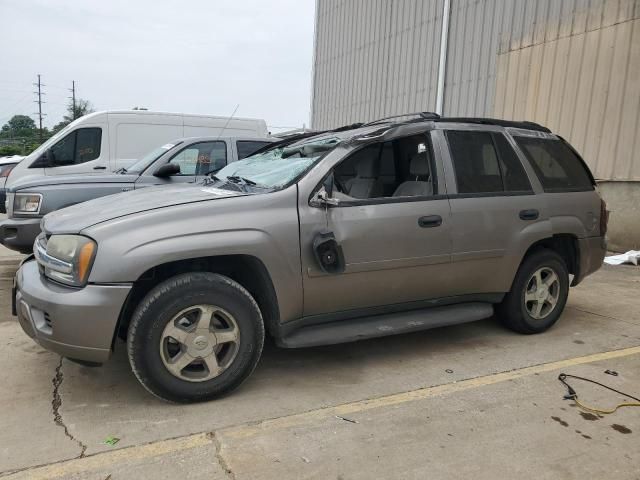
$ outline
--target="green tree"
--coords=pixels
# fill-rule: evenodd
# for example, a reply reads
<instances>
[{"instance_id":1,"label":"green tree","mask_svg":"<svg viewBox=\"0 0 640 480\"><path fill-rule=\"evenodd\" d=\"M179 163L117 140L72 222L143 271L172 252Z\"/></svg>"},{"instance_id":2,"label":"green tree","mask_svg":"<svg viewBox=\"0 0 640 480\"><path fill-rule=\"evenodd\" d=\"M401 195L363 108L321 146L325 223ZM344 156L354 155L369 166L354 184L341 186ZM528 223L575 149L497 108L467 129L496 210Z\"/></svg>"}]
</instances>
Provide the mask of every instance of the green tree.
<instances>
[{"instance_id":1,"label":"green tree","mask_svg":"<svg viewBox=\"0 0 640 480\"><path fill-rule=\"evenodd\" d=\"M67 126L71 122L87 114L94 112L92 104L87 100L78 98L80 99L76 99L75 105L74 109L73 101L69 101L67 108L67 113L63 116L63 120L57 124L53 127L52 132L55 133Z\"/></svg>"},{"instance_id":2,"label":"green tree","mask_svg":"<svg viewBox=\"0 0 640 480\"><path fill-rule=\"evenodd\" d=\"M33 137L37 135L37 130L35 122L31 117L23 115L14 115L2 128L0 131L0 136L3 138L26 137Z\"/></svg>"}]
</instances>

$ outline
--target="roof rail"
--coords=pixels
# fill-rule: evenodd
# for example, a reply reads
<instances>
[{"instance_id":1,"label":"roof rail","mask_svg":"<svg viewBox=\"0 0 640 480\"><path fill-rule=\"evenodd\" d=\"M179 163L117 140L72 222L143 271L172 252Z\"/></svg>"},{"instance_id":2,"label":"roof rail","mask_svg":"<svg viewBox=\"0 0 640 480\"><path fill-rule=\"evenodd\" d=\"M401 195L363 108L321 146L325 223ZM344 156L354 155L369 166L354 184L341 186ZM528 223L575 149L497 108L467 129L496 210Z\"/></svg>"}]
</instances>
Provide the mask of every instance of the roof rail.
<instances>
[{"instance_id":1,"label":"roof rail","mask_svg":"<svg viewBox=\"0 0 640 480\"><path fill-rule=\"evenodd\" d=\"M463 123L472 123L508 127L519 128L550 133L552 132L546 127L534 122L526 121L515 121L498 119L475 117L443 117L433 120L440 122Z\"/></svg>"},{"instance_id":2,"label":"roof rail","mask_svg":"<svg viewBox=\"0 0 640 480\"><path fill-rule=\"evenodd\" d=\"M383 123L388 120L403 117L419 117L415 120L435 120L440 119L440 115L436 113L432 112L414 112L412 113L407 113L394 115L385 117L365 123L361 126L368 126L373 125L379 123Z\"/></svg>"}]
</instances>

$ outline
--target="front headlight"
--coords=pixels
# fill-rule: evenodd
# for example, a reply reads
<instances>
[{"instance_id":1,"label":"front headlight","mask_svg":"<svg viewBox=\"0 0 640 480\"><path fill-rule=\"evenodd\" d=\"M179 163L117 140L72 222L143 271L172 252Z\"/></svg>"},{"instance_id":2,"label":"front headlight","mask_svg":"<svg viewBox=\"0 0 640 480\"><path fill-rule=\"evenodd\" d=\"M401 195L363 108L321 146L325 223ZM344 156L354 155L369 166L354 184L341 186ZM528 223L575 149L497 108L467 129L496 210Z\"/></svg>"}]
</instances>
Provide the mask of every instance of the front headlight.
<instances>
[{"instance_id":1,"label":"front headlight","mask_svg":"<svg viewBox=\"0 0 640 480\"><path fill-rule=\"evenodd\" d=\"M42 200L42 195L37 193L16 193L13 202L13 213L16 214L37 215L40 211Z\"/></svg>"},{"instance_id":2,"label":"front headlight","mask_svg":"<svg viewBox=\"0 0 640 480\"><path fill-rule=\"evenodd\" d=\"M46 235L42 234L35 240L34 251L37 261L43 267L45 276L51 279L67 285L81 287L86 285L97 249L96 243L89 238L78 235L53 235L47 240Z\"/></svg>"}]
</instances>

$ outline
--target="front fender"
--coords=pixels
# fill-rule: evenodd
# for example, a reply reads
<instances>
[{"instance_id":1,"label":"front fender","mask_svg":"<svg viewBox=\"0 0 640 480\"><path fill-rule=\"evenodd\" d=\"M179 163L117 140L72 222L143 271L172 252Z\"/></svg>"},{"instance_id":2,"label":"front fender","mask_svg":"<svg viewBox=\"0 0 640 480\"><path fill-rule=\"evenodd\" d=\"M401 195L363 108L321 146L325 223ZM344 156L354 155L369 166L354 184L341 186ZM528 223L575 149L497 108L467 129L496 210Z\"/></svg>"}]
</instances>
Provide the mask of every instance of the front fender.
<instances>
[{"instance_id":1,"label":"front fender","mask_svg":"<svg viewBox=\"0 0 640 480\"><path fill-rule=\"evenodd\" d=\"M296 318L302 314L302 290L298 220L295 185L293 189L269 194L248 196L173 206L117 218L85 229L82 233L96 240L99 247L89 279L89 283L111 283L134 282L145 272L154 267L171 262L206 257L237 255L251 256L261 261L271 277L279 304L281 319Z\"/></svg>"}]
</instances>

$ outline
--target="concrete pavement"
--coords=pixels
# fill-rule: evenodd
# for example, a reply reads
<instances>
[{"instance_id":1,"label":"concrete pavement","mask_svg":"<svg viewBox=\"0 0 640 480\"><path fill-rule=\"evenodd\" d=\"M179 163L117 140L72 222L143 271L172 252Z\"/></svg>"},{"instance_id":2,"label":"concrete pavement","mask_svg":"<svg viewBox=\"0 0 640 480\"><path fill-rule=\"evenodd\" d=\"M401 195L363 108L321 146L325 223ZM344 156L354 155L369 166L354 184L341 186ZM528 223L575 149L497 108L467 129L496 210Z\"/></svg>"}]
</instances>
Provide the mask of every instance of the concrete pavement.
<instances>
[{"instance_id":1,"label":"concrete pavement","mask_svg":"<svg viewBox=\"0 0 640 480\"><path fill-rule=\"evenodd\" d=\"M112 362L95 370L74 364L42 350L26 337L9 314L9 275L0 272L0 374L4 388L0 392L0 477L15 478L190 478L419 478L494 477L505 474L522 478L600 478L605 475L637 479L640 407L593 420L561 399L564 392L557 378L559 371L584 375L640 395L640 314L640 269L608 266L571 291L568 308L556 327L542 336L520 336L505 330L491 320L414 334L304 350L281 350L268 344L257 371L240 389L222 400L190 406L167 405L145 393L129 370L123 345L119 344ZM618 401L617 395L576 383L579 393L592 403L609 405ZM103 444L108 435L121 438L114 447ZM606 369L618 370L618 378L603 374Z\"/></svg>"}]
</instances>

